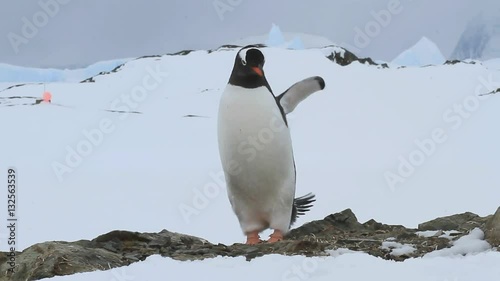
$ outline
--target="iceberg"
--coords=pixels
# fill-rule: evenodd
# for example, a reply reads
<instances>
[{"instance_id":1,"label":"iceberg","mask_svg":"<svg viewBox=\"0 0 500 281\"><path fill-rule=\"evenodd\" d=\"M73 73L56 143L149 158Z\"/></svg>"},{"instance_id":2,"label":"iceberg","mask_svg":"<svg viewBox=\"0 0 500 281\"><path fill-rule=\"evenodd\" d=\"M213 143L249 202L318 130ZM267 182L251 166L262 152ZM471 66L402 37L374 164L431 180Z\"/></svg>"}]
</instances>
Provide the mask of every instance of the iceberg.
<instances>
[{"instance_id":1,"label":"iceberg","mask_svg":"<svg viewBox=\"0 0 500 281\"><path fill-rule=\"evenodd\" d=\"M17 66L8 64L0 63L0 82L11 82L15 83L28 82L50 83L51 82L77 82L96 75L102 72L110 71L129 60L130 59L117 59L119 60L102 61L80 69L65 69L43 68L33 68Z\"/></svg>"},{"instance_id":2,"label":"iceberg","mask_svg":"<svg viewBox=\"0 0 500 281\"><path fill-rule=\"evenodd\" d=\"M426 37L422 37L415 45L408 49L404 51L393 60L392 63L397 65L404 66L417 66L415 67L430 65L439 65L444 63L446 59L436 44Z\"/></svg>"}]
</instances>

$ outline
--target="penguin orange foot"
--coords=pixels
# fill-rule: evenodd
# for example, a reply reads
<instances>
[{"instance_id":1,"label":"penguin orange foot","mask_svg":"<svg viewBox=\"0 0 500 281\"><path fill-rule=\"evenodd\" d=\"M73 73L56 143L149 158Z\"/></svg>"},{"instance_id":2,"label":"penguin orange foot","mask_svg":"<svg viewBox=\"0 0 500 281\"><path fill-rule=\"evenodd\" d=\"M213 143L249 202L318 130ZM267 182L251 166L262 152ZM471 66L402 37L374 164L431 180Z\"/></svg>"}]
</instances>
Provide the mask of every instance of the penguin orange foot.
<instances>
[{"instance_id":1,"label":"penguin orange foot","mask_svg":"<svg viewBox=\"0 0 500 281\"><path fill-rule=\"evenodd\" d=\"M259 233L256 231L247 234L247 239L246 244L249 245L253 245L258 244L262 242L260 239Z\"/></svg>"},{"instance_id":2,"label":"penguin orange foot","mask_svg":"<svg viewBox=\"0 0 500 281\"><path fill-rule=\"evenodd\" d=\"M269 240L268 238L267 242L272 243L280 241L284 240L283 239L283 233L279 230L274 230L273 234L271 234Z\"/></svg>"}]
</instances>

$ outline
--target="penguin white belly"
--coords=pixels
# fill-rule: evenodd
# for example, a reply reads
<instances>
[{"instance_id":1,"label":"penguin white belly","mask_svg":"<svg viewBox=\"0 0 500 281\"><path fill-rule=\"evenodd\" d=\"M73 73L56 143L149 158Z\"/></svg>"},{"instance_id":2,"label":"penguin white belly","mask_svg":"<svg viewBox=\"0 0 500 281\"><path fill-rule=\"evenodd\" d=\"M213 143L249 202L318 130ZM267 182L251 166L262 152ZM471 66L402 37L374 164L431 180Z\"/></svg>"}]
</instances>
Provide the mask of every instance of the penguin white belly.
<instances>
[{"instance_id":1,"label":"penguin white belly","mask_svg":"<svg viewBox=\"0 0 500 281\"><path fill-rule=\"evenodd\" d=\"M293 202L295 193L295 171L290 133L282 117L273 95L264 87L249 89L228 84L221 98L219 109L218 130L219 149L228 189L228 194L232 207L240 222L243 232L261 231L270 227L286 233L289 229Z\"/></svg>"}]
</instances>

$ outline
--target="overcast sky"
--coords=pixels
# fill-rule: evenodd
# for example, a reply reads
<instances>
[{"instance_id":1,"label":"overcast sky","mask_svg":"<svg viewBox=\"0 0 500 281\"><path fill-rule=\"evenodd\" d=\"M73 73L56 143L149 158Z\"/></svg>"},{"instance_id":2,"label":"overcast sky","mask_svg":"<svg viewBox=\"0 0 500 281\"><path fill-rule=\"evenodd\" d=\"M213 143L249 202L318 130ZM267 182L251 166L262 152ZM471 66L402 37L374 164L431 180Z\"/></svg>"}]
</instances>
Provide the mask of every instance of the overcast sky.
<instances>
[{"instance_id":1,"label":"overcast sky","mask_svg":"<svg viewBox=\"0 0 500 281\"><path fill-rule=\"evenodd\" d=\"M499 10L500 4L499 0L480 0L476 1L456 0L305 0L143 0L20 0L12 1L2 0L0 4L0 62L18 65L40 67L70 67L83 66L102 60L175 52L184 49L210 49L245 37L266 34L274 22L285 32L299 32L319 35L339 44L357 47L355 53L377 59L390 60L424 36L436 42L445 56L450 55L468 20L480 11ZM356 29L376 28L377 25L381 28L369 37L368 43L356 44ZM374 24L374 14L382 10L392 14L388 25ZM40 3L60 3L49 16ZM388 7L390 3L400 2L395 14ZM37 29L33 32L28 26L32 24Z\"/></svg>"}]
</instances>

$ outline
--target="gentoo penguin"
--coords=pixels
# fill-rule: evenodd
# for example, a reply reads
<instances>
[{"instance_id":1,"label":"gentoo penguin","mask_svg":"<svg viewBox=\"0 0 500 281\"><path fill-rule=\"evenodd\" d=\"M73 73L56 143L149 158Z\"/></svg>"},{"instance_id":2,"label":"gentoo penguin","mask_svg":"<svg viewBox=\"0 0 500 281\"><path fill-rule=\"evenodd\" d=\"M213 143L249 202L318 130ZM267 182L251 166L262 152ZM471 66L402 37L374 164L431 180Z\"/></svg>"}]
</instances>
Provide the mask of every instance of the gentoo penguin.
<instances>
[{"instance_id":1,"label":"gentoo penguin","mask_svg":"<svg viewBox=\"0 0 500 281\"><path fill-rule=\"evenodd\" d=\"M229 81L221 97L218 116L218 141L221 160L226 180L229 200L238 219L243 232L247 237L247 244L261 243L259 233L264 230L270 228L274 230L267 242L281 241L298 216L308 211L314 201L314 195L310 194L294 199L296 184L296 173L291 138L286 115L294 110L299 103L312 93L324 89L325 83L321 77L310 77L295 84L276 98L264 74L263 68L265 60L263 53L254 44L241 48L237 54Z\"/></svg>"}]
</instances>

